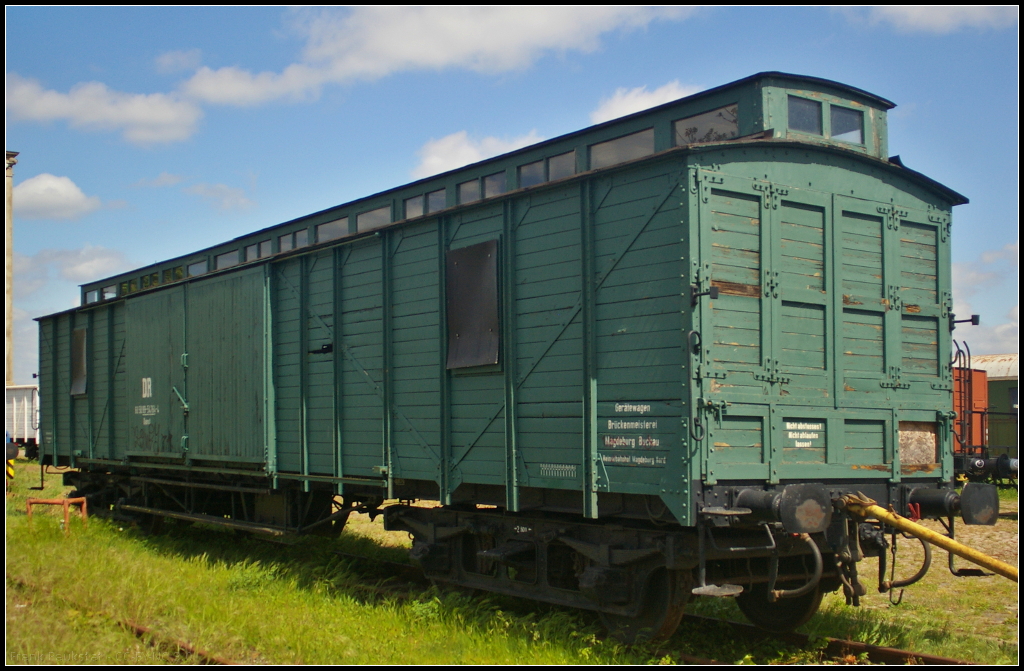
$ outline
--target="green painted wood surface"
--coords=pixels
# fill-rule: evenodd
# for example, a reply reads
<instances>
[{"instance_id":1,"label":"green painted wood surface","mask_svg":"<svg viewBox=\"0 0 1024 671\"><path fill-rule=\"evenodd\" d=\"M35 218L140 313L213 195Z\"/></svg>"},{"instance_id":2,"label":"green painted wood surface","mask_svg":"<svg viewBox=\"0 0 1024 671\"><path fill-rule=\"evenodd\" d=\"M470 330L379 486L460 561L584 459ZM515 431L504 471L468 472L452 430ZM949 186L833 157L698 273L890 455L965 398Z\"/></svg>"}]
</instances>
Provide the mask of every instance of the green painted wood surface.
<instances>
[{"instance_id":1,"label":"green painted wood surface","mask_svg":"<svg viewBox=\"0 0 1024 671\"><path fill-rule=\"evenodd\" d=\"M693 522L690 482L949 477L948 434L938 415L948 409L949 211L954 196L883 164L887 132L883 103L857 94L850 103L867 113L865 144L840 150L773 139L671 149L672 106L552 143L544 151L576 151L580 176L459 207L389 227L363 237L346 238L121 300L43 319L40 338L44 444L63 453L121 457L144 452L134 420L142 376L160 377L161 428L171 441L158 449L184 459L220 457L266 462L271 472L434 482L444 501L463 483L504 486L506 506L515 509L522 486L576 491L582 510L597 516L596 491L657 495L685 523ZM503 259L500 283L501 363L485 369L446 371L445 252L496 239ZM767 78L758 85L711 93L707 104L739 103L741 133L785 128L786 80ZM935 422L942 439L942 467L936 472L905 473L898 455L899 421ZM588 145L652 126L659 155L586 174ZM85 323L89 331L90 389L84 397L69 397L71 333ZM844 89L811 82L806 89L825 102L840 100ZM427 186L445 189L485 168L471 166ZM186 424L178 400L164 397L176 383L193 408ZM502 170L543 156L530 149L502 160ZM692 288L720 291L715 301L704 295L691 307ZM314 225L333 216L327 212L288 226ZM178 358L188 351L188 370Z\"/></svg>"},{"instance_id":2,"label":"green painted wood surface","mask_svg":"<svg viewBox=\"0 0 1024 671\"><path fill-rule=\"evenodd\" d=\"M265 385L261 363L263 356L263 272L259 267L244 271L221 276L207 282L190 285L187 296L188 403L189 458L197 459L229 458L234 461L264 462L264 415L263 396Z\"/></svg>"}]
</instances>

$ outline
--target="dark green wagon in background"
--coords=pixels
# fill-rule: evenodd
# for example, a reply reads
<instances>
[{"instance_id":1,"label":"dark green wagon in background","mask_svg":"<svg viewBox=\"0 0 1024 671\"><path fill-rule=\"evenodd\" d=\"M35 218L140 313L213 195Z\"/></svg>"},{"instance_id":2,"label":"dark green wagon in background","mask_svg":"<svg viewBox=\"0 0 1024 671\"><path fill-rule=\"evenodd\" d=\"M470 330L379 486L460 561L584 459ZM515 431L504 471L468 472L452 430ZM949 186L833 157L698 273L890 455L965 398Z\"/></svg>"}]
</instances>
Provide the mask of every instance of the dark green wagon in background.
<instances>
[{"instance_id":1,"label":"dark green wagon in background","mask_svg":"<svg viewBox=\"0 0 1024 671\"><path fill-rule=\"evenodd\" d=\"M82 307L40 319L41 460L75 468L66 477L95 508L152 520L168 517L269 533L337 533L352 510L384 511L386 527L414 534L413 556L434 580L596 610L623 639L671 633L690 594L736 596L751 620L774 631L795 628L814 613L824 592L844 587L851 602L864 592L856 563L885 549L879 527L853 521L836 505L842 494L860 492L899 511L946 517L952 514L950 225L952 207L967 199L887 156L887 100L833 81L765 72L655 108L275 226L206 250L83 286Z\"/></svg>"}]
</instances>

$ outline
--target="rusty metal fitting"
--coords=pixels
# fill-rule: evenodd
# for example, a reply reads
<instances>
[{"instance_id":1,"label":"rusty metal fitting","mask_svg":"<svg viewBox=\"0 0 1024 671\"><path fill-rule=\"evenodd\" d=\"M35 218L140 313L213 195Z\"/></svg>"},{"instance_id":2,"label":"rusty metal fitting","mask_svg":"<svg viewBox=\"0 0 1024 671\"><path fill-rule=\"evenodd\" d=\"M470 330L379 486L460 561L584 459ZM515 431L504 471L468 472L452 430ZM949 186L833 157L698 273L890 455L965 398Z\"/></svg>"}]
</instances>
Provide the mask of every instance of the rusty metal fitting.
<instances>
[{"instance_id":1,"label":"rusty metal fitting","mask_svg":"<svg viewBox=\"0 0 1024 671\"><path fill-rule=\"evenodd\" d=\"M70 530L69 522L70 520L70 506L77 505L80 507L80 514L83 522L83 526L87 525L87 499L83 497L75 498L51 499L28 498L26 501L26 507L27 517L32 518L32 505L59 505L63 507L65 536L69 536Z\"/></svg>"}]
</instances>

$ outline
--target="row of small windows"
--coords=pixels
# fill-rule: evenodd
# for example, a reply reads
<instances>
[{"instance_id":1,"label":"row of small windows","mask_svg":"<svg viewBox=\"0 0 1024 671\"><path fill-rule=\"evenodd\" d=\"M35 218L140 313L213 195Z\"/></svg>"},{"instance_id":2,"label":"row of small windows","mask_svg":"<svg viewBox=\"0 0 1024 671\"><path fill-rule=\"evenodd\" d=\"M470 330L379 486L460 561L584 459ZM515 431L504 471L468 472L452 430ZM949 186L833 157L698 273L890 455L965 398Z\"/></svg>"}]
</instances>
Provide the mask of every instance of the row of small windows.
<instances>
[{"instance_id":1,"label":"row of small windows","mask_svg":"<svg viewBox=\"0 0 1024 671\"><path fill-rule=\"evenodd\" d=\"M413 197L404 200L404 212L407 219L421 216L445 209L446 205L446 193L444 189L440 189L426 194Z\"/></svg>"},{"instance_id":2,"label":"row of small windows","mask_svg":"<svg viewBox=\"0 0 1024 671\"><path fill-rule=\"evenodd\" d=\"M822 136L827 135L823 126L823 102L794 96L788 96L788 106L789 128L799 132ZM827 136L834 140L859 144L864 144L863 112L832 104L828 104L829 111L828 115L829 125Z\"/></svg>"},{"instance_id":3,"label":"row of small windows","mask_svg":"<svg viewBox=\"0 0 1024 671\"><path fill-rule=\"evenodd\" d=\"M725 141L739 136L738 115L738 105L734 103L723 107L679 120L673 122L674 145L679 146L700 143ZM598 169L608 167L647 156L655 153L654 128L649 128L644 130L590 146L590 169Z\"/></svg>"},{"instance_id":4,"label":"row of small windows","mask_svg":"<svg viewBox=\"0 0 1024 671\"><path fill-rule=\"evenodd\" d=\"M519 188L526 188L548 182L570 177L576 173L576 156L575 151L564 153L518 167Z\"/></svg>"},{"instance_id":5,"label":"row of small windows","mask_svg":"<svg viewBox=\"0 0 1024 671\"><path fill-rule=\"evenodd\" d=\"M591 167L595 169L610 166L654 153L653 128L591 146ZM210 270L206 259L185 266L163 271L163 282L158 273L122 282L119 293L117 285L86 293L86 303L108 300L167 283L204 274ZM576 175L576 151L570 151L520 166L517 170L520 188L526 188ZM507 193L506 172L500 172L463 182L456 185L458 202L465 204ZM221 270L272 255L272 241L266 240L245 247L244 251L234 250L217 255L213 258L213 269ZM410 219L446 209L446 190L440 189L403 200L405 218ZM392 223L391 206L385 206L355 215L357 233L371 230ZM320 243L342 238L350 234L349 217L344 217L316 226L316 241ZM278 236L278 252L284 252L310 245L308 228ZM733 127L732 135L727 129L715 131L714 139L723 139L737 135ZM721 109L694 118L721 116ZM730 117L735 127L735 105L732 105ZM701 122L700 133L707 134L706 123ZM723 127L720 119L715 129Z\"/></svg>"},{"instance_id":6,"label":"row of small windows","mask_svg":"<svg viewBox=\"0 0 1024 671\"><path fill-rule=\"evenodd\" d=\"M738 103L728 105L672 122L675 146L730 140L739 136ZM634 133L591 145L589 149L589 169L600 169L655 154L654 128L649 128ZM158 273L120 283L120 293L117 285L87 292L86 303L111 299L155 286L208 272L208 263L205 259L182 267L164 270L162 281ZM522 165L517 167L518 188L527 188L573 176L577 171L576 151L570 151ZM789 95L789 129L824 136L822 102ZM456 184L457 203L466 204L500 195L508 191L506 173L502 171ZM863 112L829 104L829 138L852 143L863 143ZM219 270L273 255L272 240L266 240L213 257L213 268ZM443 210L447 207L446 189L439 189L403 200L403 217L408 220ZM366 232L392 223L392 207L388 205L355 215L357 232ZM315 241L320 243L343 238L351 233L349 216L315 226ZM284 252L310 245L308 228L277 236L278 252Z\"/></svg>"}]
</instances>

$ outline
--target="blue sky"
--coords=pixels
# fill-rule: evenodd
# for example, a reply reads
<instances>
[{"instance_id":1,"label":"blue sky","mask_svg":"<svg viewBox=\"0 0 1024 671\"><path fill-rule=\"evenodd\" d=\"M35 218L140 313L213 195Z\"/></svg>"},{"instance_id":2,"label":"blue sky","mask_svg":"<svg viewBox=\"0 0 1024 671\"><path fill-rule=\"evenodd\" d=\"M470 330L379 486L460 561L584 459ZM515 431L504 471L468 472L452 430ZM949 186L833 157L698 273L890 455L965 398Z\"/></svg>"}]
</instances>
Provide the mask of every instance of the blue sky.
<instances>
[{"instance_id":1,"label":"blue sky","mask_svg":"<svg viewBox=\"0 0 1024 671\"><path fill-rule=\"evenodd\" d=\"M899 105L890 114L890 153L972 200L954 210L953 252L956 313L981 313L982 327L961 326L954 335L968 340L976 354L1018 351L1018 14L1016 8L539 8L374 8L336 9L74 8L6 8L6 149L21 152L15 171L15 231L16 381L28 383L36 365L35 317L77 305L79 284L190 251L422 177L762 71L777 70L832 79L886 97Z\"/></svg>"}]
</instances>

